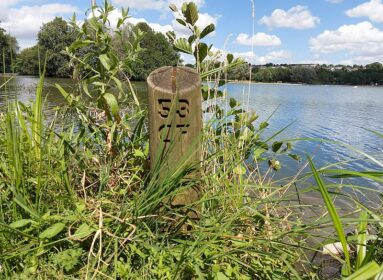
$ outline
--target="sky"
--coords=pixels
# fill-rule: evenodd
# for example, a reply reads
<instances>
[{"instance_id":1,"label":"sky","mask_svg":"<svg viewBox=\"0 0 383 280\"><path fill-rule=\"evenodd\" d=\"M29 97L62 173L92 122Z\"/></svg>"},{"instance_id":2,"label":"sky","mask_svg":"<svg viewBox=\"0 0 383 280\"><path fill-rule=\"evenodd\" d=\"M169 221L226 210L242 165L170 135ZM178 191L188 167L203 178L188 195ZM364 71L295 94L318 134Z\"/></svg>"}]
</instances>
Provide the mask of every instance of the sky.
<instances>
[{"instance_id":1,"label":"sky","mask_svg":"<svg viewBox=\"0 0 383 280\"><path fill-rule=\"evenodd\" d=\"M210 23L216 24L216 31L206 38L206 42L214 45L214 49L230 52L237 56L241 56L253 64L279 63L354 64L366 64L378 61L383 63L383 0L253 0L195 0L200 9L200 18L197 24L202 27ZM17 38L21 49L32 46L36 43L36 37L41 25L58 16L68 19L75 13L80 20L84 18L86 10L90 7L91 0L0 0L0 26ZM180 6L183 0L110 0L116 8L125 7L130 7L130 23L145 21L154 29L159 32L173 30L180 36L186 36L187 32L175 21L175 16L167 6L171 3ZM116 9L111 18L116 19L120 13ZM190 58L183 56L187 63Z\"/></svg>"}]
</instances>

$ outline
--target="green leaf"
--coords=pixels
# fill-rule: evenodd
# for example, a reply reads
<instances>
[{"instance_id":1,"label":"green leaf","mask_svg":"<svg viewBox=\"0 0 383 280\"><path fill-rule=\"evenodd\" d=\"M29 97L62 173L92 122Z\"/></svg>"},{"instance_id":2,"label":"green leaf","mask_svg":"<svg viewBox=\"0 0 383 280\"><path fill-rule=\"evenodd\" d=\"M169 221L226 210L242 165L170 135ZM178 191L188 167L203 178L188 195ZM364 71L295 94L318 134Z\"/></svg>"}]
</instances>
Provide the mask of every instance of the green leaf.
<instances>
[{"instance_id":1,"label":"green leaf","mask_svg":"<svg viewBox=\"0 0 383 280\"><path fill-rule=\"evenodd\" d=\"M237 106L237 102L235 98L230 98L230 100L229 104L231 108L233 108Z\"/></svg>"},{"instance_id":2,"label":"green leaf","mask_svg":"<svg viewBox=\"0 0 383 280\"><path fill-rule=\"evenodd\" d=\"M75 238L79 239L83 239L91 235L95 230L96 229L90 226L86 223L82 223L75 232L74 235Z\"/></svg>"},{"instance_id":3,"label":"green leaf","mask_svg":"<svg viewBox=\"0 0 383 280\"><path fill-rule=\"evenodd\" d=\"M210 24L204 28L200 35L200 39L204 38L205 37L211 33L215 31L215 26L214 24Z\"/></svg>"},{"instance_id":4,"label":"green leaf","mask_svg":"<svg viewBox=\"0 0 383 280\"><path fill-rule=\"evenodd\" d=\"M26 211L33 217L39 219L40 219L40 217L36 210L31 206L33 205L29 205L27 201L23 196L18 193L14 192L14 201L21 207Z\"/></svg>"},{"instance_id":5,"label":"green leaf","mask_svg":"<svg viewBox=\"0 0 383 280\"><path fill-rule=\"evenodd\" d=\"M134 152L134 156L137 157L145 157L145 155L141 150L135 149Z\"/></svg>"},{"instance_id":6,"label":"green leaf","mask_svg":"<svg viewBox=\"0 0 383 280\"><path fill-rule=\"evenodd\" d=\"M279 151L283 144L283 142L274 142L272 145L272 150L275 154L276 153Z\"/></svg>"},{"instance_id":7,"label":"green leaf","mask_svg":"<svg viewBox=\"0 0 383 280\"><path fill-rule=\"evenodd\" d=\"M176 17L176 21L182 25L186 27L187 25L187 24L183 19L177 18Z\"/></svg>"},{"instance_id":8,"label":"green leaf","mask_svg":"<svg viewBox=\"0 0 383 280\"><path fill-rule=\"evenodd\" d=\"M261 158L262 154L263 154L268 151L267 150L267 149L262 148L258 148L254 150L254 158L258 160Z\"/></svg>"},{"instance_id":9,"label":"green leaf","mask_svg":"<svg viewBox=\"0 0 383 280\"><path fill-rule=\"evenodd\" d=\"M220 272L218 272L216 276L217 276L217 280L229 280L229 279L224 273Z\"/></svg>"},{"instance_id":10,"label":"green leaf","mask_svg":"<svg viewBox=\"0 0 383 280\"><path fill-rule=\"evenodd\" d=\"M9 227L13 228L14 229L20 228L25 226L31 223L34 220L28 219L22 219L17 221L16 221L10 224Z\"/></svg>"},{"instance_id":11,"label":"green leaf","mask_svg":"<svg viewBox=\"0 0 383 280\"><path fill-rule=\"evenodd\" d=\"M55 84L56 87L68 103L70 105L72 105L74 99L72 95L66 92L59 84Z\"/></svg>"},{"instance_id":12,"label":"green leaf","mask_svg":"<svg viewBox=\"0 0 383 280\"><path fill-rule=\"evenodd\" d=\"M289 154L287 155L297 161L301 161L301 157L299 155L293 154Z\"/></svg>"},{"instance_id":13,"label":"green leaf","mask_svg":"<svg viewBox=\"0 0 383 280\"><path fill-rule=\"evenodd\" d=\"M228 64L231 64L232 63L234 58L233 54L229 53L228 55L227 53L227 60Z\"/></svg>"},{"instance_id":14,"label":"green leaf","mask_svg":"<svg viewBox=\"0 0 383 280\"><path fill-rule=\"evenodd\" d=\"M104 67L105 69L109 71L111 68L111 61L107 55L105 54L103 54L99 56L99 59L101 63Z\"/></svg>"},{"instance_id":15,"label":"green leaf","mask_svg":"<svg viewBox=\"0 0 383 280\"><path fill-rule=\"evenodd\" d=\"M355 264L356 268L357 269L361 268L366 261L365 261L367 245L367 221L368 216L366 211L362 211L360 214L360 221L358 226L357 237L358 242L357 243L357 247L356 266Z\"/></svg>"},{"instance_id":16,"label":"green leaf","mask_svg":"<svg viewBox=\"0 0 383 280\"><path fill-rule=\"evenodd\" d=\"M118 103L116 98L113 94L109 93L105 93L103 96L103 98L105 102L108 107L108 110L111 115L116 118L119 118L119 108Z\"/></svg>"},{"instance_id":17,"label":"green leaf","mask_svg":"<svg viewBox=\"0 0 383 280\"><path fill-rule=\"evenodd\" d=\"M186 20L186 22L194 26L196 22L197 22L199 17L198 13L198 9L197 5L193 2L190 2L185 5L183 5L183 9L182 12Z\"/></svg>"},{"instance_id":18,"label":"green leaf","mask_svg":"<svg viewBox=\"0 0 383 280\"><path fill-rule=\"evenodd\" d=\"M199 43L198 46L198 55L199 53L198 57L200 63L201 62L207 57L208 53L208 46L204 43ZM197 60L197 56L195 52L194 55ZM197 51L197 47L196 50L194 51Z\"/></svg>"},{"instance_id":19,"label":"green leaf","mask_svg":"<svg viewBox=\"0 0 383 280\"><path fill-rule=\"evenodd\" d=\"M44 230L41 234L40 232L39 238L42 239L50 239L54 237L60 233L65 227L65 224L61 223L57 223Z\"/></svg>"},{"instance_id":20,"label":"green leaf","mask_svg":"<svg viewBox=\"0 0 383 280\"><path fill-rule=\"evenodd\" d=\"M192 46L191 46L185 38L180 38L174 41L174 47L178 50L187 54L193 54Z\"/></svg>"},{"instance_id":21,"label":"green leaf","mask_svg":"<svg viewBox=\"0 0 383 280\"><path fill-rule=\"evenodd\" d=\"M379 273L383 271L383 266L379 266L375 261L371 261L373 262L368 263L348 277L344 278L344 280L360 280L371 279Z\"/></svg>"},{"instance_id":22,"label":"green leaf","mask_svg":"<svg viewBox=\"0 0 383 280\"><path fill-rule=\"evenodd\" d=\"M268 127L270 125L266 122L262 122L259 127L260 130L262 130Z\"/></svg>"},{"instance_id":23,"label":"green leaf","mask_svg":"<svg viewBox=\"0 0 383 280\"><path fill-rule=\"evenodd\" d=\"M94 41L90 40L79 40L72 43L72 45L70 47L71 51L74 51L80 48L87 46L89 46L89 45L94 43Z\"/></svg>"}]
</instances>

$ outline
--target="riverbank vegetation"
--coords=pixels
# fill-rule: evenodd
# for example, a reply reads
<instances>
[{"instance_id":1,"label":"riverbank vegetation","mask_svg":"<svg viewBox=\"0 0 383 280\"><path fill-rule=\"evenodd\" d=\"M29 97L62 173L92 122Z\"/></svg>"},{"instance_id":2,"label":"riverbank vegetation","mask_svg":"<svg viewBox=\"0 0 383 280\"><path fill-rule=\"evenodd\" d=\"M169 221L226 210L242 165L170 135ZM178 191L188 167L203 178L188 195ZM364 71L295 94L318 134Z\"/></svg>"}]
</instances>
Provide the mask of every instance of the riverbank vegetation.
<instances>
[{"instance_id":1,"label":"riverbank vegetation","mask_svg":"<svg viewBox=\"0 0 383 280\"><path fill-rule=\"evenodd\" d=\"M230 54L214 53L203 39L216 28L212 24L200 30L195 24L199 16L195 3L186 3L181 7L169 6L177 15L177 21L191 31L187 39L168 34L175 49L194 57L196 71L213 86L203 86L205 122L203 132L203 161L193 166L183 165L165 180L159 181L156 171L150 172L148 165L148 137L146 109L138 100L130 79L141 59L146 31L138 27L125 40L124 25L129 15L123 9L117 27L110 26L107 19L114 8L106 1L103 7L94 7L94 15L81 24L74 19L69 24L76 37L63 53L74 71L79 90L72 90L55 85L69 104L57 111L55 118L46 120L43 111L43 85L48 63L40 64L41 77L33 104L11 103L0 116L0 278L11 279L293 279L312 279L329 278L367 279L379 276L382 270L382 213L353 194L364 188L343 183L355 177L382 182L382 163L371 156L350 147L365 160L379 167L375 170L344 170L341 162L317 169L310 157L301 158L291 152L293 142L304 139L276 140L284 128L266 137L267 122L259 122L257 113L246 111L246 105L226 96L217 86L225 84L225 74L244 62ZM316 261L323 245L340 241L344 254L334 254L337 271L330 277L325 271L326 264ZM281 167L279 157L289 157L306 163L294 178L276 182L272 178ZM186 190L197 186L202 190L200 198L189 205L172 205L167 202ZM323 207L307 204L300 199L308 193L322 197ZM335 204L341 196L352 209L341 216ZM116 36L121 44L117 47L127 55L121 59L113 43ZM313 206L316 214L305 219L305 215Z\"/></svg>"},{"instance_id":2,"label":"riverbank vegetation","mask_svg":"<svg viewBox=\"0 0 383 280\"><path fill-rule=\"evenodd\" d=\"M302 65L304 64L290 65L286 64L280 65L269 64L261 66L252 66L252 81L256 82L273 83L294 83L313 84L336 85L383 85L383 64L376 62L365 66L359 65L350 66L340 65L318 65L312 64ZM228 71L228 79L233 80L248 81L250 78L250 64L244 64Z\"/></svg>"}]
</instances>

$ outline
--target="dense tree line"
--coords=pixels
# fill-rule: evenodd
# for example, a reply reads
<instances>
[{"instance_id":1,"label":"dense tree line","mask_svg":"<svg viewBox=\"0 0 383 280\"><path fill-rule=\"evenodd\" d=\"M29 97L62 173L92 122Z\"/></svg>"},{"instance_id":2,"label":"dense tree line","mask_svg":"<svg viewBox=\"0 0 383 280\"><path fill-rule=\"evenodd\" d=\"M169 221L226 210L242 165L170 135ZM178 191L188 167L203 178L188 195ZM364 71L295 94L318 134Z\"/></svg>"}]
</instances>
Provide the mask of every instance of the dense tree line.
<instances>
[{"instance_id":1,"label":"dense tree line","mask_svg":"<svg viewBox=\"0 0 383 280\"><path fill-rule=\"evenodd\" d=\"M43 64L46 56L46 75L53 77L71 77L73 71L70 67L70 59L63 51L73 43L79 35L75 33L66 21L61 18L57 17L53 20L43 25L38 34L38 38L36 46L22 50L17 57L16 71L22 75L39 75L39 63ZM141 46L142 50L137 60L138 62L134 65L132 73L126 73L132 80L145 80L150 72L159 67L167 65L174 65L180 63L180 57L177 51L175 51L168 39L162 33L156 32L149 26L145 23L139 23L136 25L125 25L124 30L123 42L114 37L112 44L116 54L122 61L126 55L121 44L132 43L135 30L140 29L143 33L143 38L141 42ZM84 56L87 52L86 47L81 50Z\"/></svg>"},{"instance_id":2,"label":"dense tree line","mask_svg":"<svg viewBox=\"0 0 383 280\"><path fill-rule=\"evenodd\" d=\"M16 38L6 33L4 29L0 27L0 72L14 72L16 63L16 54L18 50L18 46Z\"/></svg>"},{"instance_id":3,"label":"dense tree line","mask_svg":"<svg viewBox=\"0 0 383 280\"><path fill-rule=\"evenodd\" d=\"M268 64L265 66L252 66L252 80L256 82L285 83L325 84L350 85L383 85L383 64L376 62L365 66L360 66L356 65L352 66L330 65L308 65L304 66L296 65L278 65ZM228 80L249 80L250 66L247 64L243 64L229 71L228 72Z\"/></svg>"}]
</instances>

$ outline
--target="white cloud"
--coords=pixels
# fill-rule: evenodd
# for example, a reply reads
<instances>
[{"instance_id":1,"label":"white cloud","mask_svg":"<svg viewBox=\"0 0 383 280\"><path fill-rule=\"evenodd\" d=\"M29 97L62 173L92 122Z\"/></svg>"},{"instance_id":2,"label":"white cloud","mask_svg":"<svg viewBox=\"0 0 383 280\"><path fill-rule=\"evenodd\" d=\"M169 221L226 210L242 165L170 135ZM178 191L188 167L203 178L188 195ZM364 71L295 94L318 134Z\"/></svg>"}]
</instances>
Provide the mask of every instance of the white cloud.
<instances>
[{"instance_id":1,"label":"white cloud","mask_svg":"<svg viewBox=\"0 0 383 280\"><path fill-rule=\"evenodd\" d=\"M354 57L353 60L356 63L368 63L376 61L383 60L383 31L378 29L369 22L362 22L354 25L344 25L335 30L327 30L315 37L310 39L310 46L311 50L317 53L328 53L345 52L346 55Z\"/></svg>"},{"instance_id":2,"label":"white cloud","mask_svg":"<svg viewBox=\"0 0 383 280\"><path fill-rule=\"evenodd\" d=\"M342 0L325 0L328 2L335 4L341 3L344 1Z\"/></svg>"},{"instance_id":3,"label":"white cloud","mask_svg":"<svg viewBox=\"0 0 383 280\"><path fill-rule=\"evenodd\" d=\"M35 44L38 31L39 31L42 24L51 21L56 16L70 15L75 12L78 12L78 8L68 4L63 4L53 3L51 4L36 6L23 6L19 8L5 8L1 10L5 13L0 14L1 26L4 28L17 38L21 48L29 47Z\"/></svg>"},{"instance_id":4,"label":"white cloud","mask_svg":"<svg viewBox=\"0 0 383 280\"><path fill-rule=\"evenodd\" d=\"M274 10L270 17L266 16L261 18L260 23L265 25L271 28L276 27L284 27L296 29L306 29L315 27L320 21L319 17L314 17L308 9L307 7L298 5L298 6L293 7L287 11L280 9Z\"/></svg>"},{"instance_id":5,"label":"white cloud","mask_svg":"<svg viewBox=\"0 0 383 280\"><path fill-rule=\"evenodd\" d=\"M248 34L241 33L237 36L236 41L236 43L243 45L248 45L250 46L254 44L254 46L277 46L281 45L281 41L280 38L275 35L270 35L265 33L259 32L261 33L257 33L250 37Z\"/></svg>"},{"instance_id":6,"label":"white cloud","mask_svg":"<svg viewBox=\"0 0 383 280\"><path fill-rule=\"evenodd\" d=\"M173 29L171 25L163 25L156 23L148 22L146 19L142 18L130 18L129 17L128 22L133 24L135 25L141 22L144 22L148 24L154 31L159 32L164 34L169 31L172 31Z\"/></svg>"},{"instance_id":7,"label":"white cloud","mask_svg":"<svg viewBox=\"0 0 383 280\"><path fill-rule=\"evenodd\" d=\"M370 1L357 6L354 8L346 11L346 14L350 17L367 17L371 20L377 22L383 23L383 2L380 0L372 0Z\"/></svg>"},{"instance_id":8,"label":"white cloud","mask_svg":"<svg viewBox=\"0 0 383 280\"><path fill-rule=\"evenodd\" d=\"M173 30L172 26L168 24L169 25L162 25L158 23L149 22L144 18L139 18L129 17L126 22L135 25L141 22L143 22L149 25L154 31L164 33L164 34L169 31ZM110 26L114 28L117 26L118 20L122 15L121 16L121 11L119 9L115 9L110 13L109 18ZM89 13L88 18L90 18L94 15L90 14ZM98 12L96 12L97 16Z\"/></svg>"},{"instance_id":9,"label":"white cloud","mask_svg":"<svg viewBox=\"0 0 383 280\"><path fill-rule=\"evenodd\" d=\"M250 51L248 52L235 52L232 54L236 57L241 57L245 60L250 63L258 64L277 63L286 63L293 56L290 52L283 50L279 51L273 51L263 56L258 56L254 53Z\"/></svg>"},{"instance_id":10,"label":"white cloud","mask_svg":"<svg viewBox=\"0 0 383 280\"><path fill-rule=\"evenodd\" d=\"M179 7L183 5L181 4L186 1L183 0L114 0L114 3L122 6L132 8L130 9L143 10L160 10L158 11L171 10L167 7L171 4L174 4ZM196 0L192 1L195 2L199 7L204 5L205 1L203 0Z\"/></svg>"}]
</instances>

